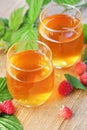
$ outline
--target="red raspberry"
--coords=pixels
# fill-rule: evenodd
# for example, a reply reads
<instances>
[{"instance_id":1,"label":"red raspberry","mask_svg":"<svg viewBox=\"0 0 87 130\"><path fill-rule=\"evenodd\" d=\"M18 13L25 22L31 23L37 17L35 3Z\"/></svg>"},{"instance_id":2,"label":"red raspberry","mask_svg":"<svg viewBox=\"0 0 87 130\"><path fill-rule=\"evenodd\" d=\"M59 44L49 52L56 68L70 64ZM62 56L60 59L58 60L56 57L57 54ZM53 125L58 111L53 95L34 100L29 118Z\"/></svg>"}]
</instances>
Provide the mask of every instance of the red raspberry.
<instances>
[{"instance_id":1,"label":"red raspberry","mask_svg":"<svg viewBox=\"0 0 87 130\"><path fill-rule=\"evenodd\" d=\"M0 104L0 113L2 113L2 104Z\"/></svg>"},{"instance_id":2,"label":"red raspberry","mask_svg":"<svg viewBox=\"0 0 87 130\"><path fill-rule=\"evenodd\" d=\"M65 80L63 81L59 84L58 91L60 95L65 96L66 96L72 92L73 88L72 85L67 81Z\"/></svg>"},{"instance_id":3,"label":"red raspberry","mask_svg":"<svg viewBox=\"0 0 87 130\"><path fill-rule=\"evenodd\" d=\"M87 69L87 68L86 64L82 62L78 62L75 66L75 70L76 74L80 75L84 73Z\"/></svg>"},{"instance_id":4,"label":"red raspberry","mask_svg":"<svg viewBox=\"0 0 87 130\"><path fill-rule=\"evenodd\" d=\"M2 112L8 114L13 114L14 112L14 107L11 100L7 100L3 102L2 105Z\"/></svg>"},{"instance_id":5,"label":"red raspberry","mask_svg":"<svg viewBox=\"0 0 87 130\"><path fill-rule=\"evenodd\" d=\"M83 85L87 86L87 73L85 73L80 76L80 80Z\"/></svg>"},{"instance_id":6,"label":"red raspberry","mask_svg":"<svg viewBox=\"0 0 87 130\"><path fill-rule=\"evenodd\" d=\"M60 113L59 113L61 117L65 118L63 119L68 119L72 117L72 113L71 109L66 106L64 106L60 109Z\"/></svg>"}]
</instances>

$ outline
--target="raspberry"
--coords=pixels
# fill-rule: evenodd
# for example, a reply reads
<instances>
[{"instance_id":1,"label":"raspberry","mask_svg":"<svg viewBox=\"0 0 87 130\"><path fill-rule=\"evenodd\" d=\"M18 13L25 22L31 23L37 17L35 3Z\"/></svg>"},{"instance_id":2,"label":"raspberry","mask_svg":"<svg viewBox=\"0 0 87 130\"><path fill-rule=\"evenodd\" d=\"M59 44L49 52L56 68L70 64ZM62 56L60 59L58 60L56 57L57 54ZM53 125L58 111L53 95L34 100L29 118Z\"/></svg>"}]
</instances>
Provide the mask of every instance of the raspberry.
<instances>
[{"instance_id":1,"label":"raspberry","mask_svg":"<svg viewBox=\"0 0 87 130\"><path fill-rule=\"evenodd\" d=\"M66 106L64 106L60 109L60 113L59 113L61 117L65 118L63 119L68 119L72 117L72 112L70 108Z\"/></svg>"},{"instance_id":2,"label":"raspberry","mask_svg":"<svg viewBox=\"0 0 87 130\"><path fill-rule=\"evenodd\" d=\"M86 64L82 62L78 62L75 66L75 71L77 75L80 75L84 73L87 69L87 68Z\"/></svg>"},{"instance_id":3,"label":"raspberry","mask_svg":"<svg viewBox=\"0 0 87 130\"><path fill-rule=\"evenodd\" d=\"M66 96L72 92L73 88L72 86L68 81L64 80L59 84L58 90L59 94L63 96Z\"/></svg>"},{"instance_id":4,"label":"raspberry","mask_svg":"<svg viewBox=\"0 0 87 130\"><path fill-rule=\"evenodd\" d=\"M80 80L83 85L87 86L87 73L85 73L80 76Z\"/></svg>"},{"instance_id":5,"label":"raspberry","mask_svg":"<svg viewBox=\"0 0 87 130\"><path fill-rule=\"evenodd\" d=\"M2 105L2 112L8 114L13 114L14 112L14 107L11 100L7 100L3 102Z\"/></svg>"},{"instance_id":6,"label":"raspberry","mask_svg":"<svg viewBox=\"0 0 87 130\"><path fill-rule=\"evenodd\" d=\"M0 104L0 113L2 113L2 104Z\"/></svg>"}]
</instances>

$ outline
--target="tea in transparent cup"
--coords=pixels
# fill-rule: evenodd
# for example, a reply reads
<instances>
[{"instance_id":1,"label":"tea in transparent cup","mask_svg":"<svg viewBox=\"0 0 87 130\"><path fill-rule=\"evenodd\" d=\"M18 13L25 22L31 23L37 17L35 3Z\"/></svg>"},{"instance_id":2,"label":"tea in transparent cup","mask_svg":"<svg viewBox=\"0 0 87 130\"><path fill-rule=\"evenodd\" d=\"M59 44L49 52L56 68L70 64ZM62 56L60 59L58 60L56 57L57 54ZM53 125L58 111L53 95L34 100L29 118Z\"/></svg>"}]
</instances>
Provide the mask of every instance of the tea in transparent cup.
<instances>
[{"instance_id":1,"label":"tea in transparent cup","mask_svg":"<svg viewBox=\"0 0 87 130\"><path fill-rule=\"evenodd\" d=\"M53 3L52 5L46 7L41 11L40 18L40 23L38 28L39 36L39 40L45 43L49 46L52 51L53 57L53 63L56 68L66 68L71 66L77 62L80 58L83 48L84 44L83 27L81 22L82 16L80 11L76 8L70 5L64 4L57 4Z\"/></svg>"},{"instance_id":2,"label":"tea in transparent cup","mask_svg":"<svg viewBox=\"0 0 87 130\"><path fill-rule=\"evenodd\" d=\"M29 107L37 106L42 104L51 96L54 86L54 70L52 60L52 53L49 47L43 43L39 41L35 41L33 42L37 42L38 46L37 50L26 50L18 52L16 51L18 47L19 49L18 43L14 44L8 51L7 56L7 83L8 89L13 98L17 100L18 102L24 106ZM22 46L23 42L21 45Z\"/></svg>"}]
</instances>

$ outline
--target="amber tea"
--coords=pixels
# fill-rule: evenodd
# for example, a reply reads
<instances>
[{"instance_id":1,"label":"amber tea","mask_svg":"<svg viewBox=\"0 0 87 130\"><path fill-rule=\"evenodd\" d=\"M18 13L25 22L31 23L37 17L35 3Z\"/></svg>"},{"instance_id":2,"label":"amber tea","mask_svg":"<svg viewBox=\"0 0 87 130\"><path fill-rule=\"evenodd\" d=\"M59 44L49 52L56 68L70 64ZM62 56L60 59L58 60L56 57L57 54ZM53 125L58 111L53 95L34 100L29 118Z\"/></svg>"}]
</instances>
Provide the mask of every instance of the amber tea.
<instances>
[{"instance_id":1,"label":"amber tea","mask_svg":"<svg viewBox=\"0 0 87 130\"><path fill-rule=\"evenodd\" d=\"M54 72L52 62L52 55L50 49L44 44L40 42L38 44L38 50L29 50L21 52L15 53L14 53L15 51L14 46L9 50L7 56L8 60L7 65L7 83L9 91L13 97L15 99L21 104L25 106L35 106L39 105L43 103L49 98L52 93L52 92L54 85Z\"/></svg>"},{"instance_id":2,"label":"amber tea","mask_svg":"<svg viewBox=\"0 0 87 130\"><path fill-rule=\"evenodd\" d=\"M80 59L80 57L83 47L84 43L83 32L83 28L81 22L81 14L78 9L75 8L71 6L67 5L58 5L54 4L53 6L49 7L48 7L41 12L40 17L39 34L39 40L44 42L45 43L51 48L53 56L53 64L58 68L63 68L68 67L72 65Z\"/></svg>"}]
</instances>

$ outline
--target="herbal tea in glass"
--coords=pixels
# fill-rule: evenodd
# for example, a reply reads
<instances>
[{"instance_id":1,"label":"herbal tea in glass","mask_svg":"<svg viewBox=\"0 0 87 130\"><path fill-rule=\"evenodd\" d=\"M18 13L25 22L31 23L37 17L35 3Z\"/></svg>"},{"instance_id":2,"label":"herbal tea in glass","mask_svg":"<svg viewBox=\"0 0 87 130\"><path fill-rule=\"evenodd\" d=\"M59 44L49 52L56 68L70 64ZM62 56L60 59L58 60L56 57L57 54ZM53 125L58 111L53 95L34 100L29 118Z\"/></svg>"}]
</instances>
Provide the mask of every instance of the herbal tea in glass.
<instances>
[{"instance_id":1,"label":"herbal tea in glass","mask_svg":"<svg viewBox=\"0 0 87 130\"><path fill-rule=\"evenodd\" d=\"M39 30L39 40L44 42L45 43L51 48L53 56L53 63L56 68L65 68L71 66L80 59L81 54L84 44L83 32L83 28L81 22L81 15L80 11L76 8L72 6L64 4L54 4L50 6L49 6L42 10L41 14L40 15L40 22L38 30Z\"/></svg>"},{"instance_id":2,"label":"herbal tea in glass","mask_svg":"<svg viewBox=\"0 0 87 130\"><path fill-rule=\"evenodd\" d=\"M49 47L43 43L39 41L37 42L38 46L37 50L27 50L16 52L18 51L16 51L18 47L18 43L13 45L9 50L7 54L7 83L9 91L14 99L15 99L21 104L28 107L32 106L36 106L42 104L49 98L52 93L54 85L54 71L52 61L52 55L51 51ZM21 45L22 47L22 44Z\"/></svg>"}]
</instances>

